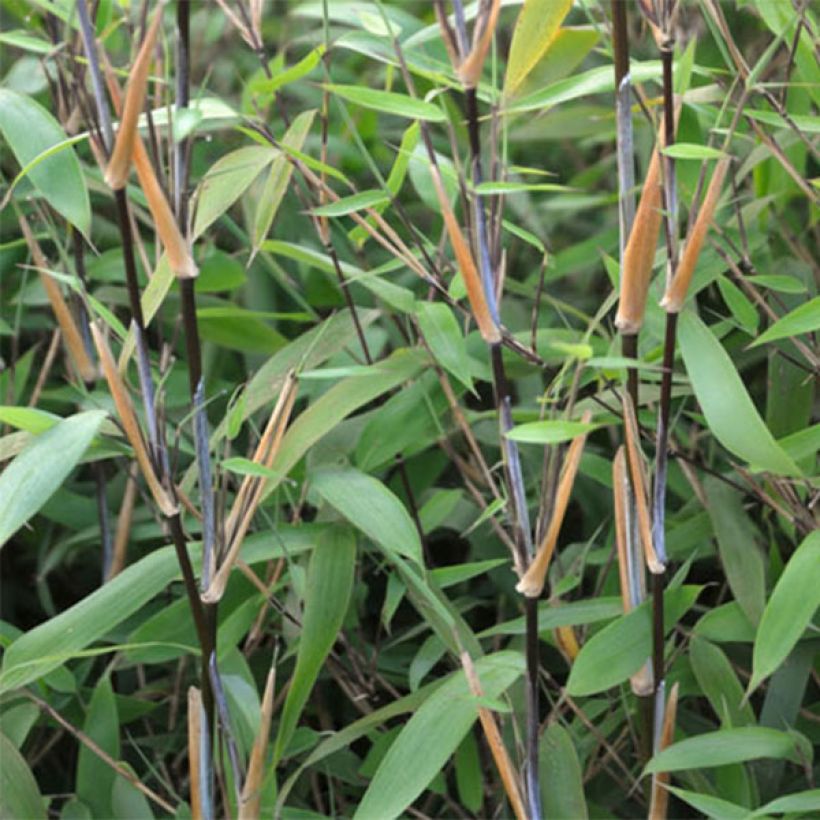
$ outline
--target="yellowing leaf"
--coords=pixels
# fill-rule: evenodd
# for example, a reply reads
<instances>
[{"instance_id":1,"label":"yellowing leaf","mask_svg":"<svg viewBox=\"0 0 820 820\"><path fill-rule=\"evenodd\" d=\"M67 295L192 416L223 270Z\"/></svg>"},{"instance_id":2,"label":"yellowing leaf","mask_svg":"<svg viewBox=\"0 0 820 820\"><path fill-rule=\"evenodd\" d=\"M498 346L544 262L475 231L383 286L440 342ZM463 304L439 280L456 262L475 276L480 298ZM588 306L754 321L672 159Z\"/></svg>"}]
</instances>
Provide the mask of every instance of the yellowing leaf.
<instances>
[{"instance_id":1,"label":"yellowing leaf","mask_svg":"<svg viewBox=\"0 0 820 820\"><path fill-rule=\"evenodd\" d=\"M518 17L514 30L510 49L504 88L505 94L512 95L549 49L557 37L560 25L566 16L572 4L571 0L526 0Z\"/></svg>"}]
</instances>

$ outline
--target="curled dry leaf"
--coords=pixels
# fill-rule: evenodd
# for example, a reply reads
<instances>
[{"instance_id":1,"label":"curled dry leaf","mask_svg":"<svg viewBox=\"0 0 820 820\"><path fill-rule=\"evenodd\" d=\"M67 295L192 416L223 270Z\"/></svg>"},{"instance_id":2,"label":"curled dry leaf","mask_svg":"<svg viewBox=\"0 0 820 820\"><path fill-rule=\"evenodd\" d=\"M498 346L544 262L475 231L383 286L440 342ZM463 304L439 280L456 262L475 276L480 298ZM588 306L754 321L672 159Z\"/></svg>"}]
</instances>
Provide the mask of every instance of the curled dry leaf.
<instances>
[{"instance_id":1,"label":"curled dry leaf","mask_svg":"<svg viewBox=\"0 0 820 820\"><path fill-rule=\"evenodd\" d=\"M483 707L478 707L480 722L503 783L507 796L517 820L526 820L527 814L519 786L519 781L503 741L495 719L491 711ZM461 653L461 661L472 694L477 698L485 697L473 661L466 651Z\"/></svg>"},{"instance_id":2,"label":"curled dry leaf","mask_svg":"<svg viewBox=\"0 0 820 820\"><path fill-rule=\"evenodd\" d=\"M665 820L667 816L668 798L669 793L667 787L670 781L670 774L666 772L661 772L653 775L652 781L650 809L648 814L649 820ZM659 742L655 753L662 751L672 744L674 733L679 690L679 686L676 682L671 690L670 695L665 707Z\"/></svg>"},{"instance_id":3,"label":"curled dry leaf","mask_svg":"<svg viewBox=\"0 0 820 820\"><path fill-rule=\"evenodd\" d=\"M98 352L102 369L112 395L125 434L134 451L135 458L151 493L162 513L167 517L175 515L178 511L178 507L157 477L135 414L131 400L121 376L117 368L107 341L95 322L91 322L90 326L93 339Z\"/></svg>"},{"instance_id":4,"label":"curled dry leaf","mask_svg":"<svg viewBox=\"0 0 820 820\"><path fill-rule=\"evenodd\" d=\"M556 494L552 517L534 559L516 587L517 591L528 597L539 597L545 584L547 572L557 541L569 502L587 434L584 432L572 440L563 464ZM588 424L591 419L591 413L587 410L582 417L582 423Z\"/></svg>"},{"instance_id":5,"label":"curled dry leaf","mask_svg":"<svg viewBox=\"0 0 820 820\"><path fill-rule=\"evenodd\" d=\"M169 203L159 182L141 137L138 132L135 120L134 127L132 158L140 185L145 195L157 233L168 257L169 266L178 278L193 278L197 276L198 270L190 251L189 245L179 228ZM106 61L106 80L115 109L119 114L122 110L122 97L114 72Z\"/></svg>"},{"instance_id":6,"label":"curled dry leaf","mask_svg":"<svg viewBox=\"0 0 820 820\"><path fill-rule=\"evenodd\" d=\"M632 486L638 520L638 527L647 565L652 574L662 574L665 570L664 564L659 560L653 544L648 500L649 482L646 472L644 457L639 444L637 420L633 403L628 393L624 392L622 399L625 428L626 448L627 459L632 480Z\"/></svg>"},{"instance_id":7,"label":"curled dry leaf","mask_svg":"<svg viewBox=\"0 0 820 820\"><path fill-rule=\"evenodd\" d=\"M638 206L630 235L624 252L621 276L619 305L615 325L623 334L636 334L642 326L648 291L662 219L662 193L659 152L655 148L648 167L642 195Z\"/></svg>"},{"instance_id":8,"label":"curled dry leaf","mask_svg":"<svg viewBox=\"0 0 820 820\"><path fill-rule=\"evenodd\" d=\"M465 58L458 68L459 77L466 88L475 88L479 80L498 20L500 8L500 0L491 0L491 4L486 6L480 20L477 20L473 45L469 54Z\"/></svg>"},{"instance_id":9,"label":"curled dry leaf","mask_svg":"<svg viewBox=\"0 0 820 820\"><path fill-rule=\"evenodd\" d=\"M41 248L33 234L25 217L20 213L18 221L52 309L60 329L65 345L80 376L86 382L93 382L97 377L97 369L88 354L78 325L57 283L46 271L49 267Z\"/></svg>"},{"instance_id":10,"label":"curled dry leaf","mask_svg":"<svg viewBox=\"0 0 820 820\"><path fill-rule=\"evenodd\" d=\"M226 540L228 544L228 551L219 569L215 574L208 588L200 595L204 603L214 603L219 601L224 593L231 570L236 562L245 536L263 495L266 483L266 478L248 475L243 481L225 525ZM297 394L297 380L294 372L290 371L286 376L282 390L254 454L252 461L270 470L283 438Z\"/></svg>"},{"instance_id":11,"label":"curled dry leaf","mask_svg":"<svg viewBox=\"0 0 820 820\"><path fill-rule=\"evenodd\" d=\"M145 103L147 91L148 74L162 18L162 4L155 12L142 45L131 69L126 90L125 103L112 154L105 172L105 181L113 190L119 190L127 184L134 148L138 120Z\"/></svg>"},{"instance_id":12,"label":"curled dry leaf","mask_svg":"<svg viewBox=\"0 0 820 820\"><path fill-rule=\"evenodd\" d=\"M724 157L718 161L699 212L689 236L686 241L676 272L661 302L661 306L669 313L678 313L682 310L701 251L714 216L730 161L730 157Z\"/></svg>"},{"instance_id":13,"label":"curled dry leaf","mask_svg":"<svg viewBox=\"0 0 820 820\"><path fill-rule=\"evenodd\" d=\"M260 816L261 790L264 777L266 773L265 763L273 711L276 676L275 666L271 666L267 678L261 706L260 720L259 727L250 756L247 774L240 797L238 816L239 820L252 820Z\"/></svg>"},{"instance_id":14,"label":"curled dry leaf","mask_svg":"<svg viewBox=\"0 0 820 820\"><path fill-rule=\"evenodd\" d=\"M195 820L202 818L202 784L200 776L200 754L202 735L202 715L203 711L201 693L198 688L192 686L188 688L187 703L188 747L189 764L191 817Z\"/></svg>"},{"instance_id":15,"label":"curled dry leaf","mask_svg":"<svg viewBox=\"0 0 820 820\"><path fill-rule=\"evenodd\" d=\"M445 225L466 289L473 315L483 339L489 344L498 344L501 340L500 330L491 315L482 283L467 241L449 204L437 166L433 165L430 170Z\"/></svg>"}]
</instances>

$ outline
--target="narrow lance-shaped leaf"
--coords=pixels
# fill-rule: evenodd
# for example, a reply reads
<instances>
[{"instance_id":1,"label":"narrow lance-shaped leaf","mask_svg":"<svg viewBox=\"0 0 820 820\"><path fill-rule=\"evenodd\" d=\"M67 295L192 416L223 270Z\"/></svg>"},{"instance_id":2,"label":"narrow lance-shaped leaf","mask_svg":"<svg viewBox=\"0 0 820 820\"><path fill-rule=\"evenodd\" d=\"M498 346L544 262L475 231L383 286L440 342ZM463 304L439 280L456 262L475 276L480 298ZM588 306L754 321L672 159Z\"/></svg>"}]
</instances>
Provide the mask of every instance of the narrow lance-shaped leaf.
<instances>
[{"instance_id":1,"label":"narrow lance-shaped leaf","mask_svg":"<svg viewBox=\"0 0 820 820\"><path fill-rule=\"evenodd\" d=\"M25 167L43 153L66 141L66 135L54 117L34 99L7 88L0 88L0 132L20 166ZM73 147L68 144L65 149L52 154L29 169L27 176L32 184L55 210L87 236L91 229L91 212L88 192L79 162Z\"/></svg>"},{"instance_id":2,"label":"narrow lance-shaped leaf","mask_svg":"<svg viewBox=\"0 0 820 820\"><path fill-rule=\"evenodd\" d=\"M511 42L503 92L508 95L514 94L537 64L546 54L558 35L560 25L573 5L570 0L525 0L515 25Z\"/></svg>"},{"instance_id":3,"label":"narrow lance-shaped leaf","mask_svg":"<svg viewBox=\"0 0 820 820\"><path fill-rule=\"evenodd\" d=\"M274 760L280 760L284 754L296 728L300 716L324 662L336 639L349 604L355 573L356 541L352 531L346 525L329 529L320 539L313 551L308 569L303 619L295 668L283 709L274 754Z\"/></svg>"},{"instance_id":4,"label":"narrow lance-shaped leaf","mask_svg":"<svg viewBox=\"0 0 820 820\"><path fill-rule=\"evenodd\" d=\"M817 577L820 566L820 531L816 530L806 537L791 557L778 581L764 610L758 629L753 652L753 674L747 691L753 692L763 679L770 675L781 665L809 625L820 603L820 585Z\"/></svg>"},{"instance_id":5,"label":"narrow lance-shaped leaf","mask_svg":"<svg viewBox=\"0 0 820 820\"><path fill-rule=\"evenodd\" d=\"M41 795L36 781L25 759L7 736L0 732L0 794L0 816L11 818L26 818L30 820L44 820L47 816L45 803Z\"/></svg>"},{"instance_id":6,"label":"narrow lance-shaped leaf","mask_svg":"<svg viewBox=\"0 0 820 820\"><path fill-rule=\"evenodd\" d=\"M14 533L40 509L57 490L82 457L106 416L104 411L88 411L61 421L33 440L0 474L0 549Z\"/></svg>"},{"instance_id":7,"label":"narrow lance-shaped leaf","mask_svg":"<svg viewBox=\"0 0 820 820\"><path fill-rule=\"evenodd\" d=\"M748 462L755 468L769 470L777 475L799 476L802 472L776 442L755 408L731 359L708 327L691 310L681 314L678 331L680 345L687 372L712 434L730 452Z\"/></svg>"},{"instance_id":8,"label":"narrow lance-shaped leaf","mask_svg":"<svg viewBox=\"0 0 820 820\"><path fill-rule=\"evenodd\" d=\"M811 754L810 746L796 734L764 727L745 727L715 731L687 738L671 745L654 756L645 769L645 773L667 772L714 767L763 758L785 758L798 762L803 754Z\"/></svg>"},{"instance_id":9,"label":"narrow lance-shaped leaf","mask_svg":"<svg viewBox=\"0 0 820 820\"><path fill-rule=\"evenodd\" d=\"M387 820L397 817L420 795L452 755L477 718L479 705L471 695L466 675L459 669L417 709L388 750L356 811L354 818L365 820L372 818ZM498 698L524 672L524 662L519 653L501 652L477 660L475 667L487 698Z\"/></svg>"}]
</instances>

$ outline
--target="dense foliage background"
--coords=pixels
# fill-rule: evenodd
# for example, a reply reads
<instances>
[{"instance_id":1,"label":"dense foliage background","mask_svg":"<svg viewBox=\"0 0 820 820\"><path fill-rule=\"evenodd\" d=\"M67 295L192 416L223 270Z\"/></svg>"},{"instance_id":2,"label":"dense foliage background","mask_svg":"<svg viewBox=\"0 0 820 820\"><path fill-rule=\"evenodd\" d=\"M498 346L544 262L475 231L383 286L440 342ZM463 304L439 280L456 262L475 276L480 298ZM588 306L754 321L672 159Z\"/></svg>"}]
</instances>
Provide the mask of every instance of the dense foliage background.
<instances>
[{"instance_id":1,"label":"dense foliage background","mask_svg":"<svg viewBox=\"0 0 820 820\"><path fill-rule=\"evenodd\" d=\"M818 368L818 19L802 0L629 2L620 34L615 6L590 0L426 4L422 2L91 2L68 0L0 0L0 461L0 646L0 816L13 817L283 816L546 817L720 816L818 816L812 748L818 737L817 608L820 601L816 387ZM634 223L653 275L640 332L624 338L614 323L631 216L623 203L649 200L652 162L659 201ZM122 134L117 87L127 88L143 141L126 147L119 182L109 156ZM540 599L516 591L531 552L558 536ZM689 251L695 273L674 321L658 302ZM630 57L626 114L616 118L614 59ZM631 524L645 498L655 531ZM142 66L148 74L147 98L133 97ZM668 437L668 478L657 461Z\"/></svg>"}]
</instances>

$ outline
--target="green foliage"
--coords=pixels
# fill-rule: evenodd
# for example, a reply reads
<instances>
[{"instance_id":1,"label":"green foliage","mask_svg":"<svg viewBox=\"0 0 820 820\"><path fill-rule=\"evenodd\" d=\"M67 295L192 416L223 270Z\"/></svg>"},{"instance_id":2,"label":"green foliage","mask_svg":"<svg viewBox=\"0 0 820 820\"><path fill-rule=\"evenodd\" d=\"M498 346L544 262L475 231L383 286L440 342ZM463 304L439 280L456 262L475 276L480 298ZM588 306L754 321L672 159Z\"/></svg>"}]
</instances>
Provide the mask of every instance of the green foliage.
<instances>
[{"instance_id":1,"label":"green foliage","mask_svg":"<svg viewBox=\"0 0 820 820\"><path fill-rule=\"evenodd\" d=\"M638 3L626 4L633 132L626 145L614 108L616 43L611 4L556 2L444 3L444 28L431 4L390 2L170 3L164 10L139 132L159 185L200 271L193 283L176 280L144 183L134 172L116 199L106 187L97 94L80 29L86 4L98 53L126 87L145 28L140 4L100 0L0 0L0 745L0 817L187 817L195 814L190 757L197 748L215 816L236 816L244 785L245 817L513 817L487 719L494 723L530 817L563 818L648 816L650 785L670 791L666 816L812 817L820 811L812 765L818 734L818 449L817 140L820 79L814 39L820 23L812 5L768 2L678 3L671 70L680 111L675 142L662 150L663 174L675 203L646 253L653 277L635 346L614 327L630 191L639 203L664 114L661 53ZM685 256L716 163L731 160L674 335L661 306L670 256ZM529 536L537 549L550 529L569 442L587 437L540 599L530 604L516 590ZM662 532L669 560L662 577L645 570L643 533L617 526L614 490L633 519L636 476L644 470L650 518L655 488L666 486ZM668 744L654 748L653 701L632 689L655 662L679 700ZM211 710L210 651L220 683L210 742L188 737L188 693L196 686ZM635 444L626 488L611 464L626 435L621 399L632 373L637 377ZM202 575L212 520L216 570L233 542L242 543L217 605ZM115 372L76 372L71 338L99 365L91 321L111 346ZM190 80L182 70L178 8L190 12ZM669 410L667 471L659 457L660 410ZM43 287L43 266L64 300ZM639 548L625 560L624 531Z\"/></svg>"}]
</instances>

